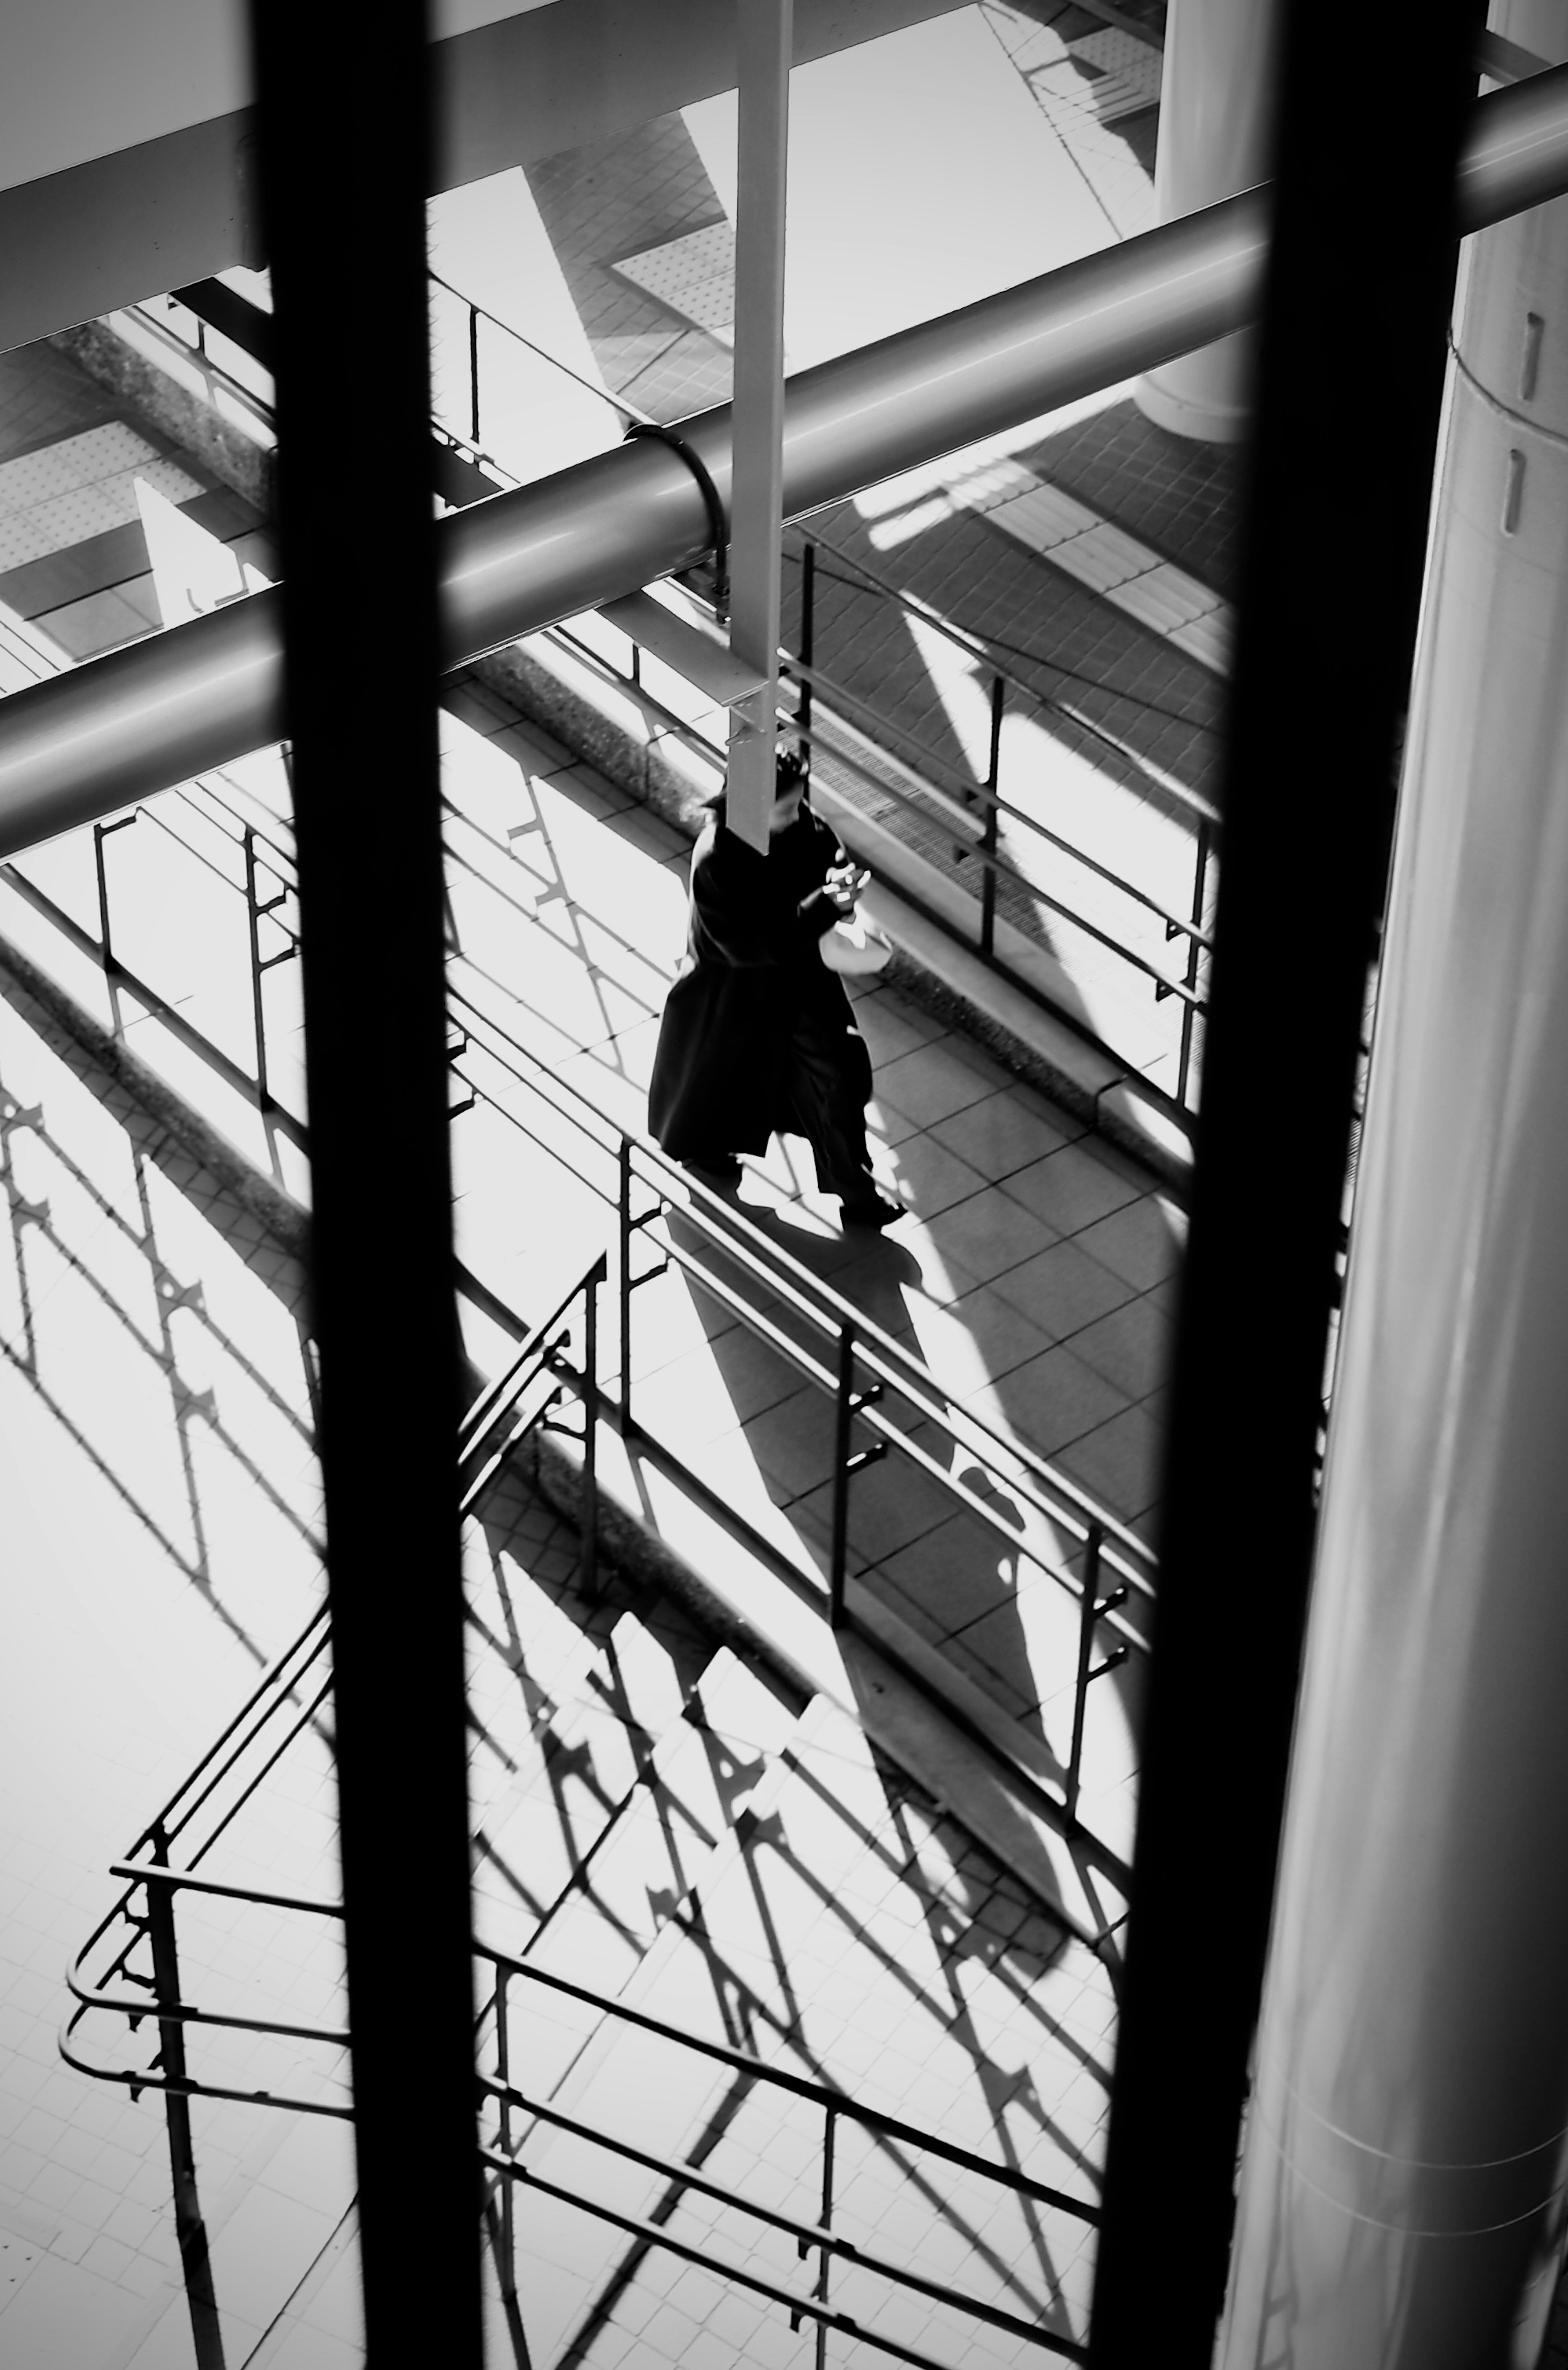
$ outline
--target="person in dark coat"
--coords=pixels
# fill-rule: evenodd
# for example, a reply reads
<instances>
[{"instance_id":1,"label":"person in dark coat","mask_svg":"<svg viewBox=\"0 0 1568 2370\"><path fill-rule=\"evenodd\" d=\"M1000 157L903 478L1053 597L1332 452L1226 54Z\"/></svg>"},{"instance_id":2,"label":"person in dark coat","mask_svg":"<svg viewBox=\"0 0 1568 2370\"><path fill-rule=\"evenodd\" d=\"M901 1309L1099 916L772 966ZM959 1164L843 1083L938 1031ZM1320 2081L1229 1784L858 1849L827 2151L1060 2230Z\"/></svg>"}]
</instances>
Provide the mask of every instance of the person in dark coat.
<instances>
[{"instance_id":1,"label":"person in dark coat","mask_svg":"<svg viewBox=\"0 0 1568 2370\"><path fill-rule=\"evenodd\" d=\"M819 1190L841 1198L844 1224L883 1226L903 1213L876 1184L866 1147L864 1109L872 1089L871 1061L841 979L822 962L818 941L839 919L851 914L866 878L807 802L803 762L789 754L780 757L768 852L761 856L727 828L722 796L697 843L692 860L688 951L665 1006L649 1090L649 1130L669 1154L710 1182L731 1187L740 1179L738 1153L763 1154L773 1132L800 1134L811 1144Z\"/></svg>"}]
</instances>

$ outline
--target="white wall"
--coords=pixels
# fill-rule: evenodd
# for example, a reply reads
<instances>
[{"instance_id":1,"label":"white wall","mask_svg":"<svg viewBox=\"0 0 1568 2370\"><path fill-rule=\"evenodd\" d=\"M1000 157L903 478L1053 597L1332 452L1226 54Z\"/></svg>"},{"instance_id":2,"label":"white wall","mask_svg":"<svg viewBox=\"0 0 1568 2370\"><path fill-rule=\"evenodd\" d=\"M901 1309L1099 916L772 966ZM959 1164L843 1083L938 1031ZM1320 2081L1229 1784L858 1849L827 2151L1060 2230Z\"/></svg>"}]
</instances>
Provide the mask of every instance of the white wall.
<instances>
[{"instance_id":1,"label":"white wall","mask_svg":"<svg viewBox=\"0 0 1568 2370\"><path fill-rule=\"evenodd\" d=\"M245 0L7 0L0 39L0 188L11 188L232 112L250 102ZM569 0L431 0L432 32L442 39L548 5L569 5Z\"/></svg>"}]
</instances>

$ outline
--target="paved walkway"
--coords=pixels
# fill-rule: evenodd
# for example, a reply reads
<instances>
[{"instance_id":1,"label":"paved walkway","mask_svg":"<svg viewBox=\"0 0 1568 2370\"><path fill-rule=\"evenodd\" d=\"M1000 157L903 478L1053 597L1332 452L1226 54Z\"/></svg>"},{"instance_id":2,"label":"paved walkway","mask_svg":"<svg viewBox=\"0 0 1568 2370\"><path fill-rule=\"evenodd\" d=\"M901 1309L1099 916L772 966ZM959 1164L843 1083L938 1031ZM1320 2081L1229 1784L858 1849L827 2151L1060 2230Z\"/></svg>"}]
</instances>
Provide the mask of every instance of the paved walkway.
<instances>
[{"instance_id":1,"label":"paved walkway","mask_svg":"<svg viewBox=\"0 0 1568 2370\"><path fill-rule=\"evenodd\" d=\"M871 736L870 781L836 755L820 755L821 776L869 817L951 876L953 822L876 762L878 741L952 797L986 779L991 669L1011 678L999 785L1021 820L1003 824L1000 916L1057 961L1068 1007L1167 1094L1182 1087L1182 1010L1138 965L1182 976L1163 918L1211 912L1213 880L1197 881L1196 828L1214 800L1239 512L1237 454L1187 443L1146 421L1124 387L818 513L815 657ZM788 358L792 369L1060 263L1150 224L1161 10L1094 16L1067 0L990 1L796 74L793 101ZM729 397L733 304L733 105L713 100L543 163L436 208L438 269L498 317L484 328L485 447L519 477L537 474L541 415L538 363L523 370L498 324L510 321L590 382L653 418L670 420ZM467 321L453 307L439 350L450 425L468 433ZM577 397L582 451L613 443L620 423L585 392ZM800 646L801 535L789 536L784 638ZM860 201L870 186L908 236L892 237ZM980 170L966 123L984 117L994 155ZM1107 933L1135 959L1109 953L1095 931Z\"/></svg>"},{"instance_id":2,"label":"paved walkway","mask_svg":"<svg viewBox=\"0 0 1568 2370\"><path fill-rule=\"evenodd\" d=\"M0 1358L9 1536L0 1736L7 1816L0 1864L0 2352L11 2370L188 2370L191 2341L173 2231L162 2108L62 2065L63 1970L116 1897L107 1867L184 1778L319 1598L318 1503L296 1266L21 993L0 994L0 1140L8 1213ZM576 1592L577 1540L511 1477L472 1525L467 1547L478 1919L490 1944L819 2081L1092 2203L1107 2096L1112 2000L1103 1968L825 1700L793 1697L706 1641L675 1606L612 1581L591 1607ZM229 2359L269 2370L344 2370L360 2357L351 2152L341 2123L221 2100L195 2107L197 2168ZM820 2111L714 2081L711 2067L516 1985L510 2063L531 2094L676 2156L695 2147L710 2180L811 2222L820 2210ZM698 2327L726 2341L725 2361L807 2364L813 2341L786 2318L567 2207L532 2199L520 2213L520 2283L533 2362L684 2361ZM913 2149L844 2130L835 2175L833 2226L862 2245L1013 2311L1081 2332L1092 2259L1082 2221L1030 2208ZM182 1989L200 2007L330 2027L342 2021L341 1968L329 1923L181 1896ZM202 1865L209 1878L329 1900L337 1895L333 1783L326 1735L307 1721ZM191 2067L201 2078L332 2100L344 2094L337 2049L211 2029L191 2033ZM789 2284L810 2285L746 2215L674 2194L661 2209L670 2234ZM1013 2363L1029 2349L920 2302L897 2310L899 2330L980 2363ZM156 2031L95 2015L75 2045L107 2066L143 2064ZM592 2157L589 2192L638 2213L659 2203L659 2185ZM834 2301L863 2315L885 2309L887 2284L853 2271L833 2282ZM577 2154L535 2125L528 2159L569 2184ZM492 2260L487 2270L493 2364L514 2358ZM216 1829L238 1789L224 1785L202 1815Z\"/></svg>"},{"instance_id":3,"label":"paved walkway","mask_svg":"<svg viewBox=\"0 0 1568 2370\"><path fill-rule=\"evenodd\" d=\"M901 1458L857 1478L851 1501L850 1564L1029 1734L1047 1770L1064 1764L1073 1652L1070 1603L1034 1558L1070 1561L1074 1543L1051 1524L1036 1538L1006 1444L1037 1450L1123 1524L1149 1534L1182 1215L1148 1176L897 991L875 988L858 1002L876 1066L876 1156L911 1213L875 1244L839 1236L836 1208L816 1199L803 1147L784 1145L750 1171L741 1200L774 1243L869 1315L922 1363L951 1419L977 1418L997 1440L912 1423L911 1439L940 1468L924 1476ZM553 1071L612 1126L639 1130L659 1009L683 940L686 843L475 682L451 691L445 736L454 1012L472 1038L457 1066L477 1098L453 1122L460 1250L484 1283L525 1320L541 1317L612 1236L613 1163L539 1118L537 1098L508 1076L508 1041ZM730 1312L670 1277L636 1294L630 1368L640 1398L649 1390L686 1461L806 1571L822 1570L830 1530L830 1409L794 1366L731 1321ZM118 957L241 1064L255 1059L235 833L248 820L287 850L288 788L276 753L261 753L105 840L104 858ZM304 1185L299 1153L121 988L113 994L11 885L3 887L0 926L295 1191ZM30 854L18 871L92 931L97 906L92 834L74 834ZM284 959L264 979L269 1076L280 1101L303 1118L296 966ZM206 497L198 485L177 510L186 538L140 579L156 604L176 599L193 549L215 562L229 549L192 514ZM1122 1797L1108 1839L1125 1847L1130 1818L1126 1725L1104 1741L1101 1790ZM940 1475L962 1478L975 1458L1016 1546L956 1504ZM69 436L31 449L40 467L81 452L76 412L65 408ZM288 956L288 902L263 926L263 952ZM493 1365L504 1343L475 1318L474 1352ZM53 610L13 628L52 642ZM132 502L147 460L120 466ZM45 384L77 389L50 355ZM85 432L136 437L124 420Z\"/></svg>"}]
</instances>

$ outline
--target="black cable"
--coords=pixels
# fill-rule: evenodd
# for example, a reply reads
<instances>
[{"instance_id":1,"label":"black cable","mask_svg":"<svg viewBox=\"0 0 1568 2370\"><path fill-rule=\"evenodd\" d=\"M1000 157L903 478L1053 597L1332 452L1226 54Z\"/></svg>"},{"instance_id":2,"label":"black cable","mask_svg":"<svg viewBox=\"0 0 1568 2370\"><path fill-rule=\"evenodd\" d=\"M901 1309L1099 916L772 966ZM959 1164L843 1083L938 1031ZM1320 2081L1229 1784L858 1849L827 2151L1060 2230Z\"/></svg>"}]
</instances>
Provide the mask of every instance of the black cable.
<instances>
[{"instance_id":1,"label":"black cable","mask_svg":"<svg viewBox=\"0 0 1568 2370\"><path fill-rule=\"evenodd\" d=\"M624 442L640 437L651 437L668 445L685 463L702 492L708 516L711 546L715 563L714 605L719 624L727 624L728 614L727 526L722 503L713 478L697 453L674 429L655 421L633 420L624 432Z\"/></svg>"}]
</instances>

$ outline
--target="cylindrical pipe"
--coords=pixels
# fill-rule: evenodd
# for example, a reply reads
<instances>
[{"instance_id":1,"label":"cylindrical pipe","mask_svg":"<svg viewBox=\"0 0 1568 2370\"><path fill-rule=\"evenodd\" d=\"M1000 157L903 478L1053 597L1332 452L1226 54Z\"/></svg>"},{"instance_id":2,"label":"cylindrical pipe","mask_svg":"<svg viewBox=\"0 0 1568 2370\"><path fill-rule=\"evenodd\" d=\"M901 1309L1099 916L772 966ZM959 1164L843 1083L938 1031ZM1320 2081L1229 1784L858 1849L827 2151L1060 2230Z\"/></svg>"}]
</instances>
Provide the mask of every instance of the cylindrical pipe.
<instances>
[{"instance_id":1,"label":"cylindrical pipe","mask_svg":"<svg viewBox=\"0 0 1568 2370\"><path fill-rule=\"evenodd\" d=\"M1261 183L1268 174L1278 0L1170 0L1164 42L1156 171L1156 203L1161 223L1172 222ZM1141 379L1133 398L1150 420L1185 437L1213 443L1239 442L1247 427L1253 349L1251 333L1242 331L1168 362Z\"/></svg>"},{"instance_id":2,"label":"cylindrical pipe","mask_svg":"<svg viewBox=\"0 0 1568 2370\"><path fill-rule=\"evenodd\" d=\"M796 375L788 384L784 427L784 510L794 517L1168 360L1247 323L1260 300L1268 193L1256 190ZM280 596L275 587L0 701L0 858L239 756L282 733ZM654 438L641 438L544 479L449 515L438 531L443 662L449 668L699 561L710 543L705 508L689 468ZM1471 230L1568 190L1568 71L1556 71L1478 101L1460 177L1460 220ZM731 425L727 406L682 424L727 504Z\"/></svg>"},{"instance_id":3,"label":"cylindrical pipe","mask_svg":"<svg viewBox=\"0 0 1568 2370\"><path fill-rule=\"evenodd\" d=\"M1239 2128L1264 1974L1309 1593L1319 1426L1368 965L1385 898L1397 731L1408 701L1459 243L1453 200L1474 81L1469 58L1483 0L1435 0L1404 62L1410 77L1393 116L1368 78L1345 75L1339 29L1316 0L1291 0L1283 29L1278 180L1225 754L1225 855L1219 883L1190 1217L1161 1478L1160 1591L1140 1743L1139 1794L1089 2345L1093 2370L1210 2370L1230 2255ZM1396 429L1368 469L1364 420L1351 407L1322 412L1316 377L1322 323L1341 324ZM1199 1828L1224 1894L1223 1947L1194 1953L1191 1885ZM1289 1095L1260 1098L1257 1077L1287 1049ZM1334 632L1333 676L1321 680L1323 621ZM1258 2359L1299 2364L1288 2327L1273 2356ZM1310 961L1281 967L1281 942L1310 949Z\"/></svg>"},{"instance_id":4,"label":"cylindrical pipe","mask_svg":"<svg viewBox=\"0 0 1568 2370\"><path fill-rule=\"evenodd\" d=\"M274 294L284 671L293 788L312 1197L310 1281L319 1375L317 1423L334 1662L334 1728L366 2359L480 2370L484 2359L461 1523L454 1449L460 1403L446 1041L436 562L431 487L426 204L429 138L426 0L389 0L375 12L374 106L367 104L364 22L355 0L251 0L262 194ZM373 597L345 605L338 556L324 531L340 474L332 438L321 434L319 360L341 328L340 254L355 257L356 294L376 334L374 400L359 427L358 452L374 496L356 527L354 555ZM396 1110L396 1195L366 1191L364 1155ZM344 685L368 681L379 666L374 749ZM418 2075L409 2079L410 1930L418 1932ZM364 828L372 795L382 827Z\"/></svg>"},{"instance_id":5,"label":"cylindrical pipe","mask_svg":"<svg viewBox=\"0 0 1568 2370\"><path fill-rule=\"evenodd\" d=\"M1562 2256L1568 2091L1568 1726L1561 1698L1568 1640L1562 1542L1568 1531L1568 1255L1562 1214L1568 1159L1568 204L1558 203L1487 234L1469 258L1414 687L1323 1497L1306 1664L1221 2358L1226 2370L1251 2370L1286 2347L1296 2370L1534 2370ZM1568 53L1568 4L1512 8L1500 30L1553 58Z\"/></svg>"}]
</instances>

